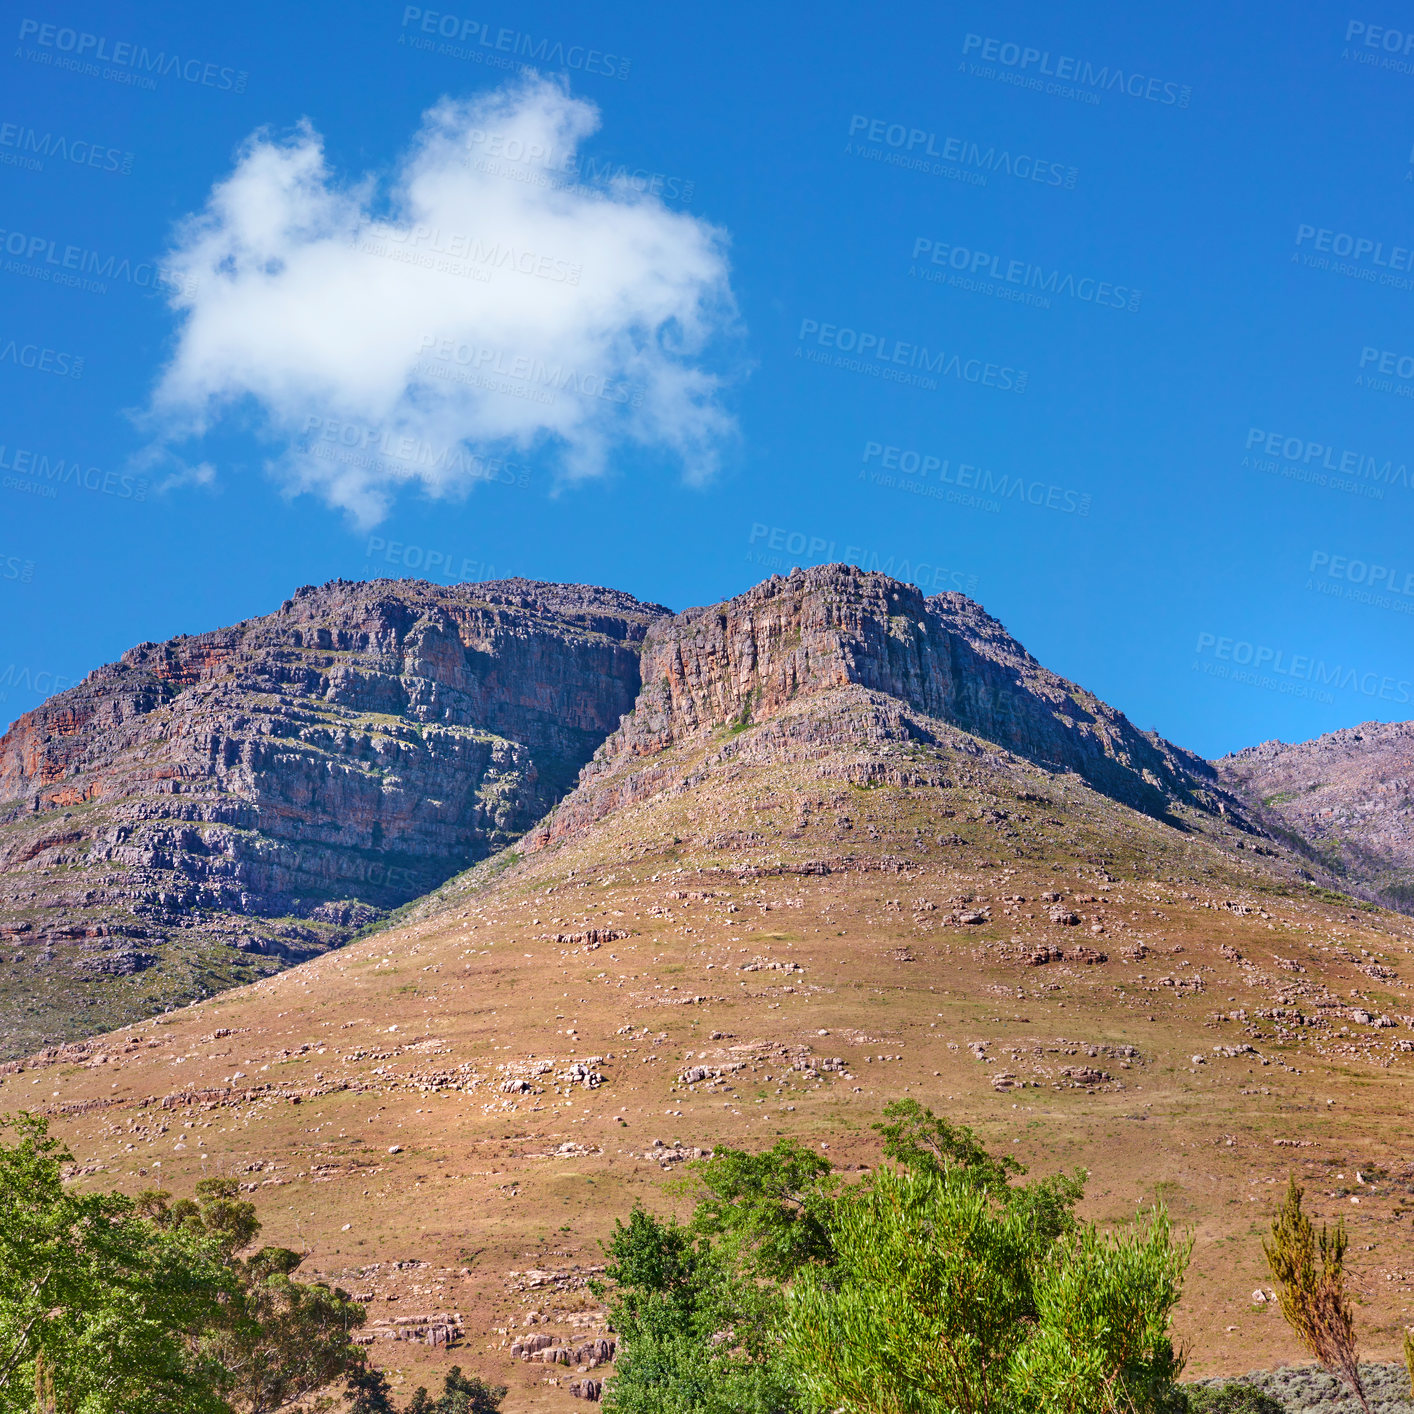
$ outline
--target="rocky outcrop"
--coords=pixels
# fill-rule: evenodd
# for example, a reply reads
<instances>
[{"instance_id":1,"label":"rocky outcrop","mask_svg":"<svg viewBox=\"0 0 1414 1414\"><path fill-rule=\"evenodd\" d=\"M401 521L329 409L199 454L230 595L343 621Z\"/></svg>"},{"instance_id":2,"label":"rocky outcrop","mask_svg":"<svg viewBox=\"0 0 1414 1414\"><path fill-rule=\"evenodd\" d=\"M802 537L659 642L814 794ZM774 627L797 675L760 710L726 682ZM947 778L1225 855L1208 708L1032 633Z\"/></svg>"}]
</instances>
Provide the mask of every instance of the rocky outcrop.
<instances>
[{"instance_id":1,"label":"rocky outcrop","mask_svg":"<svg viewBox=\"0 0 1414 1414\"><path fill-rule=\"evenodd\" d=\"M1342 887L1407 912L1414 911L1414 723L1369 722L1296 744L1271 741L1223 757L1214 763L1220 778L1274 834L1286 841Z\"/></svg>"},{"instance_id":2,"label":"rocky outcrop","mask_svg":"<svg viewBox=\"0 0 1414 1414\"><path fill-rule=\"evenodd\" d=\"M1047 670L979 606L956 592L926 598L913 586L842 564L779 575L720 605L692 610L654 624L643 646L643 689L631 716L599 751L574 794L559 807L540 838L571 832L600 814L667 785L671 771L659 761L671 746L757 727L804 742L859 741L864 736L900 741L929 731L925 719L942 722L1050 770L1075 773L1109 797L1156 817L1169 818L1185 807L1243 822L1239 802L1221 785L1211 764L1154 734L1141 731L1095 695Z\"/></svg>"},{"instance_id":3,"label":"rocky outcrop","mask_svg":"<svg viewBox=\"0 0 1414 1414\"><path fill-rule=\"evenodd\" d=\"M256 960L261 970L312 955L515 839L549 809L632 705L640 686L639 649L648 626L669 611L610 590L515 580L448 587L413 581L343 582L299 590L278 612L215 632L140 645L16 722L0 742L0 1032L31 1045L84 1029L85 1017L18 1018L50 973L142 983L132 1007L182 999L247 974L223 972L222 956ZM181 975L154 989L142 975L171 963L174 949L182 953ZM87 1029L115 1020L101 1005Z\"/></svg>"}]
</instances>

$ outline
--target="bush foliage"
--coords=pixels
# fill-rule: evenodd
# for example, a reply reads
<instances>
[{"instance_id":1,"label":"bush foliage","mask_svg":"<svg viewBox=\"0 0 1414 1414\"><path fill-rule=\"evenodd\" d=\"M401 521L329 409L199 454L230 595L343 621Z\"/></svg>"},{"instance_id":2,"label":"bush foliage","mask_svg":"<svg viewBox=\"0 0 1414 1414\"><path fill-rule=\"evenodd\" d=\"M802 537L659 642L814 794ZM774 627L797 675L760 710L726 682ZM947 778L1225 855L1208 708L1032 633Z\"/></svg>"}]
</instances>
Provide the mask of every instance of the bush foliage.
<instances>
[{"instance_id":1,"label":"bush foliage","mask_svg":"<svg viewBox=\"0 0 1414 1414\"><path fill-rule=\"evenodd\" d=\"M618 1414L723 1414L839 1410L854 1414L980 1414L988 1410L1041 1414L1156 1414L1185 1407L1176 1380L1183 1364L1167 1329L1192 1244L1175 1242L1162 1208L1122 1233L1105 1234L1074 1216L1085 1174L1021 1181L1027 1171L1011 1157L989 1154L976 1135L910 1100L890 1104L878 1129L890 1165L847 1185L824 1158L787 1139L760 1155L725 1149L694 1166L700 1196L690 1222L664 1221L637 1207L609 1243L604 1293L620 1340L616 1374L605 1390L605 1408Z\"/></svg>"}]
</instances>

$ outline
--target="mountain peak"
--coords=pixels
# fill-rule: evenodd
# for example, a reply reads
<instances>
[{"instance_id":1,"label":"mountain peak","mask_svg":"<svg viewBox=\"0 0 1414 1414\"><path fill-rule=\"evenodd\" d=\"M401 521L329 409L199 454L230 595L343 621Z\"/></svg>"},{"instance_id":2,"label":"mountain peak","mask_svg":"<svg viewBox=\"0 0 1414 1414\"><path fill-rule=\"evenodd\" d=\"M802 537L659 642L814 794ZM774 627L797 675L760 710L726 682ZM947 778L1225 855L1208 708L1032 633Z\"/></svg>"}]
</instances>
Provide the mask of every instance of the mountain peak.
<instances>
[{"instance_id":1,"label":"mountain peak","mask_svg":"<svg viewBox=\"0 0 1414 1414\"><path fill-rule=\"evenodd\" d=\"M643 687L632 714L597 754L575 794L560 806L545 838L598 818L624 796L605 782L681 744L768 723L788 712L797 718L818 702L818 721L807 733L818 743L860 731L861 714L833 713L827 701L846 691L869 696L878 711L907 717L904 733L928 741L945 724L1052 771L1075 772L1097 790L1131 807L1175 823L1189 809L1242 822L1238 801L1222 789L1211 766L1196 755L1134 727L1124 715L1081 687L1046 669L993 617L961 593L925 597L915 586L844 564L829 564L773 577L726 601L655 621L645 637L642 654Z\"/></svg>"}]
</instances>

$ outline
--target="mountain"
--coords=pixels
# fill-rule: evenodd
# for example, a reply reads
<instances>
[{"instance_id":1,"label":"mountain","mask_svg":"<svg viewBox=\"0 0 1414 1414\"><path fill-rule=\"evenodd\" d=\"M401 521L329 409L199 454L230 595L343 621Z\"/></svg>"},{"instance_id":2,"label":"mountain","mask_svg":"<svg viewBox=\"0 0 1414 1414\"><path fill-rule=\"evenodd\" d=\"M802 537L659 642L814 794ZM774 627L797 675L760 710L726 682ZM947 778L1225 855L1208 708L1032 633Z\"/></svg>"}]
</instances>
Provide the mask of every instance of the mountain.
<instances>
[{"instance_id":1,"label":"mountain","mask_svg":"<svg viewBox=\"0 0 1414 1414\"><path fill-rule=\"evenodd\" d=\"M1228 789L1244 798L1252 815L1262 820L1267 830L1306 856L1343 889L1405 911L1414 911L1414 723L1369 722L1296 744L1269 741L1224 757L1213 764Z\"/></svg>"},{"instance_id":2,"label":"mountain","mask_svg":"<svg viewBox=\"0 0 1414 1414\"><path fill-rule=\"evenodd\" d=\"M682 741L791 716L804 700L835 699L899 719L900 739L927 742L936 731L922 720L940 721L1052 771L1072 773L1115 801L1185 828L1198 816L1246 828L1240 801L1223 787L1211 764L1154 734L1139 731L1119 712L1079 686L1042 667L994 618L960 593L924 597L916 587L846 565L826 565L774 577L726 603L661 620L646 636L643 654L643 690L632 715L598 753L574 797L559 808L547 827L551 837L640 789L634 764ZM663 769L659 762L648 770L646 786L654 789Z\"/></svg>"},{"instance_id":3,"label":"mountain","mask_svg":"<svg viewBox=\"0 0 1414 1414\"><path fill-rule=\"evenodd\" d=\"M723 604L650 619L639 642L643 684L629 716L610 725L575 786L528 833L342 947L177 1011L0 1066L0 1111L39 1109L76 1155L75 1180L135 1192L158 1183L180 1197L212 1173L236 1178L266 1224L264 1239L309 1253L302 1271L338 1282L367 1303L372 1358L393 1373L400 1400L454 1362L511 1387L506 1414L581 1409L615 1337L587 1283L604 1262L601 1244L636 1203L680 1214L685 1200L667 1184L693 1155L724 1144L757 1150L787 1136L827 1154L850 1181L882 1160L874 1123L886 1101L909 1094L1040 1173L1087 1168L1086 1217L1117 1224L1160 1199L1197 1244L1176 1322L1194 1377L1305 1358L1276 1310L1251 1295L1269 1282L1257 1238L1292 1172L1316 1221L1344 1220L1366 1356L1397 1359L1414 1259L1407 1090L1414 1073L1414 920L1310 885L1304 858L1237 820L1242 808L1213 770L1041 668L973 605L837 566L774 579Z\"/></svg>"},{"instance_id":4,"label":"mountain","mask_svg":"<svg viewBox=\"0 0 1414 1414\"><path fill-rule=\"evenodd\" d=\"M66 1036L86 1034L313 956L515 839L571 787L582 764L631 707L639 688L639 649L648 627L668 611L610 590L514 580L446 588L409 580L302 588L276 612L213 632L140 645L13 723L0 746L0 1049L14 1055Z\"/></svg>"}]
</instances>

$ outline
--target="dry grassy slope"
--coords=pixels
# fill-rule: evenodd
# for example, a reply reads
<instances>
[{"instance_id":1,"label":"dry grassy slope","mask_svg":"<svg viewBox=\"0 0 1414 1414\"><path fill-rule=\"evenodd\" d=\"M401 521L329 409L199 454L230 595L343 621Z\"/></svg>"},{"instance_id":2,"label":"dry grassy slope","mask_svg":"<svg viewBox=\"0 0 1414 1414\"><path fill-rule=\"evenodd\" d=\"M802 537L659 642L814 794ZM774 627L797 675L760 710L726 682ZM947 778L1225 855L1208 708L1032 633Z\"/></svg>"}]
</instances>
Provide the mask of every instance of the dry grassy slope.
<instances>
[{"instance_id":1,"label":"dry grassy slope","mask_svg":"<svg viewBox=\"0 0 1414 1414\"><path fill-rule=\"evenodd\" d=\"M597 1244L634 1202L682 1208L653 1144L764 1146L785 1133L819 1145L850 1171L878 1161L869 1125L887 1099L911 1093L1042 1171L1083 1164L1092 1171L1086 1214L1115 1222L1159 1196L1198 1240L1178 1327L1192 1351L1191 1373L1238 1372L1301 1355L1278 1313L1249 1299L1263 1277L1258 1237L1289 1170L1307 1180L1315 1213L1348 1219L1360 1328L1370 1355L1392 1357L1414 1288L1409 1127L1412 1024L1378 1028L1351 1015L1409 1015L1414 921L1313 893L1282 856L1254 857L1160 823L935 722L936 745L917 745L869 693L853 689L809 709L855 720L857 746L822 747L784 715L764 726L677 745L661 763L663 790L524 858L504 854L455 881L394 927L276 977L64 1052L0 1079L0 1110L45 1109L94 1181L133 1191L156 1182L182 1193L202 1174L232 1173L253 1186L269 1239L309 1247L308 1269L370 1294L374 1319L460 1310L466 1343L452 1354L386 1340L373 1349L406 1388L455 1360L511 1384L507 1410L574 1409L564 1367L510 1363L504 1349L535 1309L556 1333L600 1330L582 1278L602 1258ZM743 1068L687 1087L676 1078L692 1065ZM603 1075L602 1086L557 1082L576 1061ZM1324 1024L1291 1027L1257 1013L1298 1010ZM841 1059L844 1070L792 1068L805 1057ZM1039 967L1024 960L1043 945L1068 955ZM1054 923L1048 891L1083 921ZM1082 944L1109 957L1088 966L1069 956ZM1087 1067L1111 1078L1088 1084L1063 1068ZM1221 1057L1213 1047L1244 1044L1260 1054ZM594 947L591 928L627 934ZM506 1093L505 1079L529 1079L529 1092Z\"/></svg>"}]
</instances>

